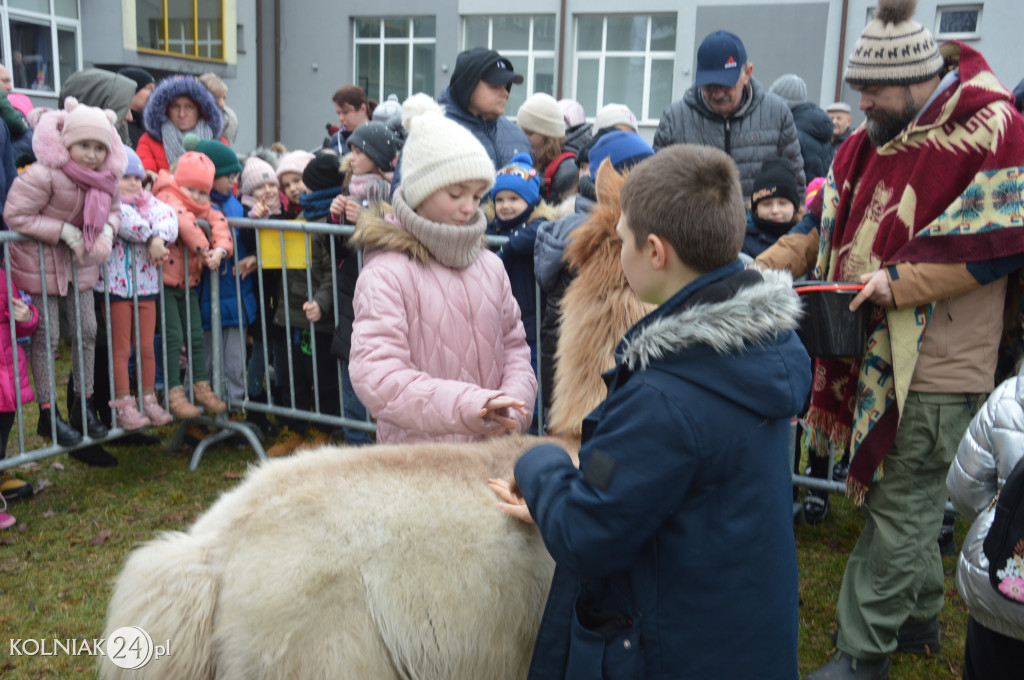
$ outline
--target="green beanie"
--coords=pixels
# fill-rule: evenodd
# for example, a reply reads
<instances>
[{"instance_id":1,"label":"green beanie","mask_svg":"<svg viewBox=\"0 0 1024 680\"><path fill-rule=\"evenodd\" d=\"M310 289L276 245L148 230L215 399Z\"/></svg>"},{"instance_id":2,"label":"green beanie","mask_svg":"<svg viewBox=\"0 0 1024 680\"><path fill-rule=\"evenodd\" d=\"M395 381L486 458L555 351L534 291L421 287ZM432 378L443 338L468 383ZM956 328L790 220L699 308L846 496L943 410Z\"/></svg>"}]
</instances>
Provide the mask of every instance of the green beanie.
<instances>
[{"instance_id":1,"label":"green beanie","mask_svg":"<svg viewBox=\"0 0 1024 680\"><path fill-rule=\"evenodd\" d=\"M203 140L196 145L195 150L205 155L211 159L215 166L215 177L225 176L234 173L241 173L242 167L236 153L229 147L219 140Z\"/></svg>"}]
</instances>

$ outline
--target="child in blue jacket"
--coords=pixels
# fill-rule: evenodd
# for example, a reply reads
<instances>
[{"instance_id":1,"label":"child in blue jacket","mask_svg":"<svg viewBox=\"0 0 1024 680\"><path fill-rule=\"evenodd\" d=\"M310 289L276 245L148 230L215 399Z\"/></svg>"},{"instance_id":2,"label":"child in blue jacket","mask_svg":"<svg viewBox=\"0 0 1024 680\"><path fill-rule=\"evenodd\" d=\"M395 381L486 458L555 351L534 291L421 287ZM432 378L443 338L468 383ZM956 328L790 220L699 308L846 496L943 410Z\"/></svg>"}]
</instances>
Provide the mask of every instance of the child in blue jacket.
<instances>
[{"instance_id":1,"label":"child in blue jacket","mask_svg":"<svg viewBox=\"0 0 1024 680\"><path fill-rule=\"evenodd\" d=\"M258 309L252 277L236 277L233 258L225 258L218 269L224 372L224 392L232 409L238 409L245 397L246 327L256 321ZM196 150L208 156L215 165L215 177L210 196L212 205L229 218L245 217L245 209L233 192L242 167L235 152L219 140L205 140L198 143ZM207 373L212 376L211 294L210 281L213 272L204 268L199 294L206 350ZM231 226L231 234L240 267L245 272L243 261L249 256L254 262L255 254L250 256L239 235L237 227ZM242 304L239 308L239 293Z\"/></svg>"},{"instance_id":2,"label":"child in blue jacket","mask_svg":"<svg viewBox=\"0 0 1024 680\"><path fill-rule=\"evenodd\" d=\"M528 154L516 154L510 163L499 169L490 195L493 205L493 216L489 221L486 231L488 235L506 236L508 240L498 251L510 280L513 295L520 307L522 320L531 352L531 359L536 371L537 343L537 324L536 279L534 272L534 248L539 224L558 218L557 210L540 199L540 177Z\"/></svg>"},{"instance_id":3,"label":"child in blue jacket","mask_svg":"<svg viewBox=\"0 0 1024 680\"><path fill-rule=\"evenodd\" d=\"M746 270L738 259L744 236L744 209L738 173L732 159L716 148L677 144L634 166L621 191L621 263L629 284L642 300L659 306L627 332L616 350L617 364L607 375L608 398L584 420L578 470L562 448L546 443L528 450L515 465L515 481L491 480L505 513L523 520L533 518L557 566L528 676L530 680L600 678L749 678L791 680L797 677L798 594L788 449L789 419L802 407L811 382L810 361L795 333L800 306L786 273Z\"/></svg>"}]
</instances>

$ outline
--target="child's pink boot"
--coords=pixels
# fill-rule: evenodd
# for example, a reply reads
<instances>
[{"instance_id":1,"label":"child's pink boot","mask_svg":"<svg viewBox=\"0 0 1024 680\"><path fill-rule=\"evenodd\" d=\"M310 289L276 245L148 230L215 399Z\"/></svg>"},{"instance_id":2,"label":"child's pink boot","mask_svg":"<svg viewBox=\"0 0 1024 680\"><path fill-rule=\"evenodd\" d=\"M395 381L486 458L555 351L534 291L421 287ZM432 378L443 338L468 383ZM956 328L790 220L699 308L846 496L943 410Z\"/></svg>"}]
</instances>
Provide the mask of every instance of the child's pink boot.
<instances>
[{"instance_id":1,"label":"child's pink boot","mask_svg":"<svg viewBox=\"0 0 1024 680\"><path fill-rule=\"evenodd\" d=\"M134 398L130 395L110 401L109 405L116 410L117 425L128 431L141 429L151 425L150 419L138 410Z\"/></svg>"},{"instance_id":2,"label":"child's pink boot","mask_svg":"<svg viewBox=\"0 0 1024 680\"><path fill-rule=\"evenodd\" d=\"M143 412L149 419L154 426L162 426L173 422L173 416L162 408L155 394L150 393L143 396Z\"/></svg>"}]
</instances>

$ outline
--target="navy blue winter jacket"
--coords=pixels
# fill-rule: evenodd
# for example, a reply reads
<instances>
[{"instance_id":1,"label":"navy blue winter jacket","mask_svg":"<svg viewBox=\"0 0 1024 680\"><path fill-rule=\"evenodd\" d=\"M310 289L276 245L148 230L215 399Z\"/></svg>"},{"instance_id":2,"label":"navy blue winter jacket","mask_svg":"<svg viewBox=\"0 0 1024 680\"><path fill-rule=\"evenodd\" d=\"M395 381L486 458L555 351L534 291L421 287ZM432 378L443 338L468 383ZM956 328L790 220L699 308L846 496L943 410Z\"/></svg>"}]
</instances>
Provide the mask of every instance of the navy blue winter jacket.
<instances>
[{"instance_id":1,"label":"navy blue winter jacket","mask_svg":"<svg viewBox=\"0 0 1024 680\"><path fill-rule=\"evenodd\" d=\"M234 257L226 257L222 260L219 270L221 323L222 327L237 327L239 322L239 309L234 276ZM254 286L255 274L241 280L242 322L247 325L254 322L257 317L258 309ZM211 192L211 200L214 205L226 218L245 217L245 210L241 203L233 196ZM200 285L200 305L203 330L211 330L211 311L210 270L204 267ZM231 227L233 241L238 260L245 258L249 253L239 236L237 227Z\"/></svg>"},{"instance_id":2,"label":"navy blue winter jacket","mask_svg":"<svg viewBox=\"0 0 1024 680\"><path fill-rule=\"evenodd\" d=\"M700 277L635 325L617 346L617 366L606 374L608 398L584 420L579 470L560 447L545 444L527 451L515 466L515 477L557 567L531 664L529 680L620 678L711 680L745 678L792 680L797 677L797 566L792 523L792 493L788 439L790 418L802 408L811 383L810 360L794 331L800 307L786 273L745 270L738 261Z\"/></svg>"}]
</instances>

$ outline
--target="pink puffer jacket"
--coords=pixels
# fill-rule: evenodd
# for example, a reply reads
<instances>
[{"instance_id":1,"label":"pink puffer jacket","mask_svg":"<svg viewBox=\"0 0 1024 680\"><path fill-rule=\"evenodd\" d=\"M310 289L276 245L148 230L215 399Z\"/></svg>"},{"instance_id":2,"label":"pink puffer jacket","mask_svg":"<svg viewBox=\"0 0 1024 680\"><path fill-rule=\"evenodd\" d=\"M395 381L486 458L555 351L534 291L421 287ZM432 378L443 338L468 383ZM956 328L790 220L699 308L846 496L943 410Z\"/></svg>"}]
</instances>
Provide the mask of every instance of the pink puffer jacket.
<instances>
[{"instance_id":1,"label":"pink puffer jacket","mask_svg":"<svg viewBox=\"0 0 1024 680\"><path fill-rule=\"evenodd\" d=\"M59 238L64 222L74 223L83 213L86 192L71 180L61 169L71 158L61 139L61 131L66 112L62 110L46 112L39 120L33 136L33 150L38 160L13 181L4 209L4 219L9 229L30 237L42 243L47 294L66 296L72 280L73 253ZM11 244L12 275L15 285L33 295L42 295L42 277L37 243L16 242ZM97 238L87 263L78 266L78 290L92 289L99 277L99 263L105 262L110 252L110 242L103 238ZM111 170L118 178L123 174L127 159L119 137L115 134L111 151L99 169ZM121 221L120 200L116 195L111 202L107 223L116 235Z\"/></svg>"},{"instance_id":2,"label":"pink puffer jacket","mask_svg":"<svg viewBox=\"0 0 1024 680\"><path fill-rule=\"evenodd\" d=\"M357 396L377 420L377 441L383 443L422 441L476 441L499 429L478 414L489 400L503 394L526 402L527 415L513 413L519 433L526 431L531 421L537 386L519 310L501 260L484 249L474 263L462 271L439 264L413 236L393 223L363 213L352 242L365 247L365 265L357 280L354 297L355 320L353 326L349 371Z\"/></svg>"},{"instance_id":3,"label":"pink puffer jacket","mask_svg":"<svg viewBox=\"0 0 1024 680\"><path fill-rule=\"evenodd\" d=\"M0 269L0 412L15 412L17 408L14 362L10 333L10 325L12 318L9 313L6 277ZM20 396L22 405L34 401L34 393L28 377L28 364L26 354L21 347L17 345L18 361L18 369L17 378L20 384ZM32 317L28 322L14 322L17 337L26 337L35 332L39 319L38 309L31 305Z\"/></svg>"}]
</instances>

